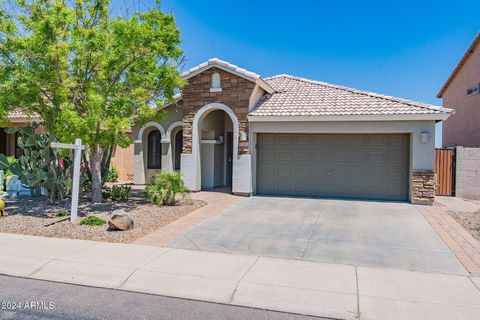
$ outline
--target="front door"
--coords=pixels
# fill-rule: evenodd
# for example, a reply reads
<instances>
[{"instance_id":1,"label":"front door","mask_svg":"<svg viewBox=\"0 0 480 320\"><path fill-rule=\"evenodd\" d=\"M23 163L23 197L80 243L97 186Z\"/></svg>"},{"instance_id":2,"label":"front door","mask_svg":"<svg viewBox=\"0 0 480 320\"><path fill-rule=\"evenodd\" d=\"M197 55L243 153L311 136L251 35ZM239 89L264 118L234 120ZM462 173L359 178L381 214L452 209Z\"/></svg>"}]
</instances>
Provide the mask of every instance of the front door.
<instances>
[{"instance_id":1,"label":"front door","mask_svg":"<svg viewBox=\"0 0 480 320\"><path fill-rule=\"evenodd\" d=\"M227 132L226 146L227 150L227 157L226 178L226 185L231 186L232 184L233 161L233 132Z\"/></svg>"}]
</instances>

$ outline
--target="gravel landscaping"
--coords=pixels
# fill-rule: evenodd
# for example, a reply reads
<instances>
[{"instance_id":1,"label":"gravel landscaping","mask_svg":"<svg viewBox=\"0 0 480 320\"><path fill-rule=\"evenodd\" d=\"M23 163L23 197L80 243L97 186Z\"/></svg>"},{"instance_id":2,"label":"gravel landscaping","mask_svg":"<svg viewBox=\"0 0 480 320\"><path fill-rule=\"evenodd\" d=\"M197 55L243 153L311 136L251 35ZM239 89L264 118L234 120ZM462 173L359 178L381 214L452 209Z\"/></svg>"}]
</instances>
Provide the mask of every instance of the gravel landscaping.
<instances>
[{"instance_id":1,"label":"gravel landscaping","mask_svg":"<svg viewBox=\"0 0 480 320\"><path fill-rule=\"evenodd\" d=\"M95 205L89 202L89 198L85 196L80 200L79 209L79 218L75 223L71 223L68 216L58 217L59 212L70 210L70 201L57 205L50 205L46 197L40 197L24 199L11 199L5 200L7 217L0 217L0 232L40 236L89 240L124 243L130 243L143 236L205 205L203 201L190 199L178 201L175 206L158 206L149 204L138 194L126 202L114 202L107 200L103 203ZM134 221L134 229L126 231L110 231L107 224L99 226L88 226L79 224L81 218L90 215L94 215L105 220L109 219L112 211L117 209L124 209Z\"/></svg>"},{"instance_id":2,"label":"gravel landscaping","mask_svg":"<svg viewBox=\"0 0 480 320\"><path fill-rule=\"evenodd\" d=\"M480 241L480 211L474 212L468 212L450 211L449 209L448 213L464 228L475 238Z\"/></svg>"},{"instance_id":3,"label":"gravel landscaping","mask_svg":"<svg viewBox=\"0 0 480 320\"><path fill-rule=\"evenodd\" d=\"M475 238L480 241L480 201L476 200L465 199L456 197L448 197L438 196L435 205L441 206L445 208L449 215L453 218Z\"/></svg>"}]
</instances>

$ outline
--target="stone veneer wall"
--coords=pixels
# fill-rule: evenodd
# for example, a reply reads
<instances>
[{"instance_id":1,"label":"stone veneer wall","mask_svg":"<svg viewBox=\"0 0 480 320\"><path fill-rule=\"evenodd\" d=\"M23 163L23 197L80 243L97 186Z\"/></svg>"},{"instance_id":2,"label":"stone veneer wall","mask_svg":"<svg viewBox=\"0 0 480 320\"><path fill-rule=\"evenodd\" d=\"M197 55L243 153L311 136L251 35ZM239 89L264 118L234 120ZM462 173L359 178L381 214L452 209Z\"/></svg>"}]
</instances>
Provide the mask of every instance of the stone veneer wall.
<instances>
[{"instance_id":1,"label":"stone veneer wall","mask_svg":"<svg viewBox=\"0 0 480 320\"><path fill-rule=\"evenodd\" d=\"M412 195L412 203L417 204L433 204L435 195L435 174L433 170L414 170L413 173L412 186L413 190Z\"/></svg>"},{"instance_id":2,"label":"stone veneer wall","mask_svg":"<svg viewBox=\"0 0 480 320\"><path fill-rule=\"evenodd\" d=\"M197 111L207 104L215 102L224 104L231 108L235 113L239 122L239 130L247 133L248 127L248 119L247 119L249 103L249 99L255 86L255 83L217 68L213 67L189 79L188 84L182 91L184 116L183 114L183 153L192 154L192 130L193 120ZM211 82L211 75L215 72L220 73L222 92L210 92ZM239 154L249 154L248 141L239 141Z\"/></svg>"}]
</instances>

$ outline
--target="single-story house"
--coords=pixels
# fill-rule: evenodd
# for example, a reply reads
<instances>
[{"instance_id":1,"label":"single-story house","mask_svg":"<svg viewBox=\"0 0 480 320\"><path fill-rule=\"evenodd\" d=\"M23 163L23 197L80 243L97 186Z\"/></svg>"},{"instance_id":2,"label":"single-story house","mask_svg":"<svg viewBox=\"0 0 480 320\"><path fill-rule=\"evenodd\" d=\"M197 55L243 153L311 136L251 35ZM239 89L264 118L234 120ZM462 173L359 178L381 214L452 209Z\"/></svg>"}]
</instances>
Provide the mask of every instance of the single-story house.
<instances>
[{"instance_id":1,"label":"single-story house","mask_svg":"<svg viewBox=\"0 0 480 320\"><path fill-rule=\"evenodd\" d=\"M446 119L454 112L450 109L288 75L264 77L219 59L212 59L183 73L188 82L173 103L165 106L168 112L166 118L160 122L151 122L133 128L134 146L134 181L143 185L159 170L180 171L187 187L194 191L229 186L234 194L339 197L409 201L413 203L432 203L434 199L434 158L435 124Z\"/></svg>"}]
</instances>

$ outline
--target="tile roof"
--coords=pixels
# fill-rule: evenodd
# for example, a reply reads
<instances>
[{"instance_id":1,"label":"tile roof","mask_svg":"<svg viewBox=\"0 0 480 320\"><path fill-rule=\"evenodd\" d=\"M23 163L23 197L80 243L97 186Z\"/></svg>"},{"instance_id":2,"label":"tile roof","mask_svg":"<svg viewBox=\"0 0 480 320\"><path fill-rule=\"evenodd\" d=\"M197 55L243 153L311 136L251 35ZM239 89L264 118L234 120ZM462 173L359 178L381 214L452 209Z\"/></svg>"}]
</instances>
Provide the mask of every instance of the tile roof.
<instances>
[{"instance_id":1,"label":"tile roof","mask_svg":"<svg viewBox=\"0 0 480 320\"><path fill-rule=\"evenodd\" d=\"M20 109L16 109L14 110L9 112L8 117L9 120L36 120L40 119L40 116L37 114L29 115L22 110Z\"/></svg>"},{"instance_id":2,"label":"tile roof","mask_svg":"<svg viewBox=\"0 0 480 320\"><path fill-rule=\"evenodd\" d=\"M185 78L188 78L194 75L204 71L214 66L237 74L245 77L250 79L254 81L260 79L260 75L239 67L226 61L221 60L217 58L213 58L205 62L182 73L181 76Z\"/></svg>"},{"instance_id":3,"label":"tile roof","mask_svg":"<svg viewBox=\"0 0 480 320\"><path fill-rule=\"evenodd\" d=\"M358 115L416 115L453 113L453 110L417 102L350 88L288 75L279 75L263 79L276 91L272 94L266 94L257 104L249 115L256 116L331 116Z\"/></svg>"}]
</instances>

